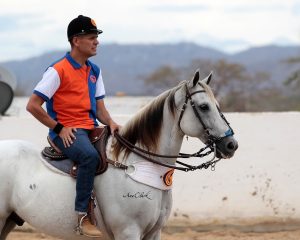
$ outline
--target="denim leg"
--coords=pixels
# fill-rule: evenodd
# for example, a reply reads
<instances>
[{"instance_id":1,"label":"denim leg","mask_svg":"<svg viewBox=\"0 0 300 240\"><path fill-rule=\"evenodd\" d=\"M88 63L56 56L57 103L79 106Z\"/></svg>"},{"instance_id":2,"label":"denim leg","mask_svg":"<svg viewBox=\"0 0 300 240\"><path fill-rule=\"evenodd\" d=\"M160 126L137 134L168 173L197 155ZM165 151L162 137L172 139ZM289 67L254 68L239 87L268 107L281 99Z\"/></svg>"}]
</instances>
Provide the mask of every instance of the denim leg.
<instances>
[{"instance_id":1,"label":"denim leg","mask_svg":"<svg viewBox=\"0 0 300 240\"><path fill-rule=\"evenodd\" d=\"M83 129L77 129L77 132L74 132L76 138L73 142L70 147L65 148L62 140L59 136L54 139L54 142L61 150L65 155L78 164L77 177L76 188L75 211L82 212L87 212L89 200L93 189L94 177L97 167L100 161L100 159L97 151L91 143L88 137L88 131Z\"/></svg>"}]
</instances>

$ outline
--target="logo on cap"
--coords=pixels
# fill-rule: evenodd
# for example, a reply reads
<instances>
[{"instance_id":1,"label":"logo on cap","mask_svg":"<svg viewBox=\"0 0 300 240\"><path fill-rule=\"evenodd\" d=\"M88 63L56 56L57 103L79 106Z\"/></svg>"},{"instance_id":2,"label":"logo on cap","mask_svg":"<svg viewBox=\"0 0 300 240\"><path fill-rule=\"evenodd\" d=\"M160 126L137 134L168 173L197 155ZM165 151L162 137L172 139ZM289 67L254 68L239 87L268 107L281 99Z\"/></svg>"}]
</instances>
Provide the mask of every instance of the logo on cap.
<instances>
[{"instance_id":1,"label":"logo on cap","mask_svg":"<svg viewBox=\"0 0 300 240\"><path fill-rule=\"evenodd\" d=\"M91 18L91 22L93 26L97 27L96 24L96 22L92 19Z\"/></svg>"}]
</instances>

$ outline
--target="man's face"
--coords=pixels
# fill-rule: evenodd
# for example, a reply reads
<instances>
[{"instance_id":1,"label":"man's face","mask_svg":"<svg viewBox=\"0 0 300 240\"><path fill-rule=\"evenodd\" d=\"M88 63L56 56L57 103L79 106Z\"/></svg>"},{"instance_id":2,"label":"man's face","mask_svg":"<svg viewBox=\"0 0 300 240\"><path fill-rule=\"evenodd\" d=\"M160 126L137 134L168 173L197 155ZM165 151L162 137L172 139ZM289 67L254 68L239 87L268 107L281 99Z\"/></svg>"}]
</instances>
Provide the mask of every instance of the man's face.
<instances>
[{"instance_id":1,"label":"man's face","mask_svg":"<svg viewBox=\"0 0 300 240\"><path fill-rule=\"evenodd\" d=\"M81 35L73 37L76 38L73 42L80 52L81 53L87 57L89 57L93 56L97 54L97 46L99 43L98 38L98 34L90 33L92 34Z\"/></svg>"}]
</instances>

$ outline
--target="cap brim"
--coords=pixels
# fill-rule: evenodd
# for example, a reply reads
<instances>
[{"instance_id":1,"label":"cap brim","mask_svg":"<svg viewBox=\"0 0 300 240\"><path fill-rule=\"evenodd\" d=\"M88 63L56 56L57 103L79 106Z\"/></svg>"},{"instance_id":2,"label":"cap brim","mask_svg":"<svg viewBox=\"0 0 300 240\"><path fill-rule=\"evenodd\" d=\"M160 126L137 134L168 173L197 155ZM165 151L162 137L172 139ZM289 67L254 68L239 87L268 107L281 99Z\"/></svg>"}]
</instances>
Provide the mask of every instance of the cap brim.
<instances>
[{"instance_id":1,"label":"cap brim","mask_svg":"<svg viewBox=\"0 0 300 240\"><path fill-rule=\"evenodd\" d=\"M93 33L97 33L98 35L102 33L103 33L103 31L99 29L92 29L84 33L86 34Z\"/></svg>"}]
</instances>

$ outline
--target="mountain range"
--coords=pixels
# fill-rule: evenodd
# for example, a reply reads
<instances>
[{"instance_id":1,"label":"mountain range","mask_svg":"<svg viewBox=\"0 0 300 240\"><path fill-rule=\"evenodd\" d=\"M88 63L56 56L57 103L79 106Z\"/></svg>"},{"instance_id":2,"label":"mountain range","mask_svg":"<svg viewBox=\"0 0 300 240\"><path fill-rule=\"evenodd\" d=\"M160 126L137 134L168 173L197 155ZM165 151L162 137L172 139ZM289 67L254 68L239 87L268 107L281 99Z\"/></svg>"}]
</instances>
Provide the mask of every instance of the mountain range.
<instances>
[{"instance_id":1,"label":"mountain range","mask_svg":"<svg viewBox=\"0 0 300 240\"><path fill-rule=\"evenodd\" d=\"M300 46L286 46L286 47L271 45L260 47L251 48L245 51L239 52L235 54L228 54L211 48L205 47L191 43L179 43L175 44L129 44L125 45L115 44L104 44L99 47L97 56L93 57L91 60L101 67L107 95L114 95L118 92L123 92L129 95L148 95L144 82L145 77L163 65L168 65L174 67L179 67L188 66L192 60L199 59L215 61L222 59L227 61L241 64L245 66L247 71L254 72L262 71L270 74L269 84L280 87L290 74L300 66L296 64L293 65L285 63L287 59L300 56ZM36 57L15 61L2 62L0 64L12 72L17 77L17 87L15 91L17 95L23 95L27 96L31 94L34 87L41 78L43 73L49 65L64 55L66 51L52 51Z\"/></svg>"}]
</instances>

